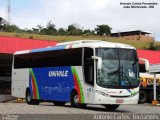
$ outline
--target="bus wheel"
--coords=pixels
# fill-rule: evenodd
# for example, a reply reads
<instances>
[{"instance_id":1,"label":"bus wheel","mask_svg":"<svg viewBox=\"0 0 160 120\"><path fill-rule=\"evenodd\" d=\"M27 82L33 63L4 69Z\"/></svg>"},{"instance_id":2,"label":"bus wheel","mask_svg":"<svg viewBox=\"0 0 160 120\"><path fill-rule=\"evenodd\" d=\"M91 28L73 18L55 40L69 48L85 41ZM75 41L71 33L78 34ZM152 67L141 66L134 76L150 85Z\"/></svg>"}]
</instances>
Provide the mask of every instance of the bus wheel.
<instances>
[{"instance_id":1,"label":"bus wheel","mask_svg":"<svg viewBox=\"0 0 160 120\"><path fill-rule=\"evenodd\" d=\"M87 106L87 104L80 104L81 109L82 108L86 108Z\"/></svg>"},{"instance_id":2,"label":"bus wheel","mask_svg":"<svg viewBox=\"0 0 160 120\"><path fill-rule=\"evenodd\" d=\"M40 101L39 103L39 100L33 100L32 97L31 93L29 89L27 89L26 94L26 100L27 104L32 105L39 105Z\"/></svg>"},{"instance_id":3,"label":"bus wheel","mask_svg":"<svg viewBox=\"0 0 160 120\"><path fill-rule=\"evenodd\" d=\"M142 104L147 102L147 98L148 99L146 91L140 91L139 96L139 102L138 103Z\"/></svg>"},{"instance_id":4,"label":"bus wheel","mask_svg":"<svg viewBox=\"0 0 160 120\"><path fill-rule=\"evenodd\" d=\"M80 107L79 98L78 94L76 94L78 93L74 91L73 93L72 91L71 98L71 102L70 100L71 106L76 107Z\"/></svg>"},{"instance_id":5,"label":"bus wheel","mask_svg":"<svg viewBox=\"0 0 160 120\"><path fill-rule=\"evenodd\" d=\"M59 106L64 106L66 102L58 101L54 101L54 103L53 101L54 105Z\"/></svg>"},{"instance_id":6,"label":"bus wheel","mask_svg":"<svg viewBox=\"0 0 160 120\"><path fill-rule=\"evenodd\" d=\"M116 110L119 106L120 105L104 105L107 111L112 111Z\"/></svg>"}]
</instances>

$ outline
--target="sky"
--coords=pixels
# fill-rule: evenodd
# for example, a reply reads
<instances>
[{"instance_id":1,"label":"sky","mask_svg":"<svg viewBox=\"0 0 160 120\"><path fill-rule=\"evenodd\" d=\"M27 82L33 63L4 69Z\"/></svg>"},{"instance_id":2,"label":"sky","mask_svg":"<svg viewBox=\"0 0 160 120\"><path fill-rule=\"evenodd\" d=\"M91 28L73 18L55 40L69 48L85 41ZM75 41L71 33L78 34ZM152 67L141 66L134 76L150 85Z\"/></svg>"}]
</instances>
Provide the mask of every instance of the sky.
<instances>
[{"instance_id":1,"label":"sky","mask_svg":"<svg viewBox=\"0 0 160 120\"><path fill-rule=\"evenodd\" d=\"M154 36L156 40L160 41L160 0L11 0L11 23L17 25L21 28L27 28L29 29L37 26L38 25L46 26L46 24L50 21L56 25L56 28L61 28L59 27L67 28L68 25L73 24L77 24L85 29L93 29L98 25L105 24L109 25L112 29L112 32L121 32L125 31L138 30L147 31L152 33L152 36ZM154 8L123 8L123 6L119 4L121 3L119 2L156 2L159 4ZM7 19L7 0L0 0L0 16Z\"/></svg>"}]
</instances>

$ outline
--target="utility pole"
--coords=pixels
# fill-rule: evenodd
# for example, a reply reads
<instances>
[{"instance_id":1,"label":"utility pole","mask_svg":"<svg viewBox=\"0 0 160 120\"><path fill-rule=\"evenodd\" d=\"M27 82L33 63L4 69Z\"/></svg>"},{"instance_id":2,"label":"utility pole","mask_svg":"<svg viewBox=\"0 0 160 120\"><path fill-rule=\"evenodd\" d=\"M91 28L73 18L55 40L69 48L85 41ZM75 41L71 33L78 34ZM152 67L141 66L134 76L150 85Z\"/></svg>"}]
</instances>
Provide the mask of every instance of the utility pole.
<instances>
[{"instance_id":1,"label":"utility pole","mask_svg":"<svg viewBox=\"0 0 160 120\"><path fill-rule=\"evenodd\" d=\"M11 1L10 0L6 1L8 2L7 7L7 11L8 17L7 19L9 26L11 22L11 16L10 18L11 10Z\"/></svg>"}]
</instances>

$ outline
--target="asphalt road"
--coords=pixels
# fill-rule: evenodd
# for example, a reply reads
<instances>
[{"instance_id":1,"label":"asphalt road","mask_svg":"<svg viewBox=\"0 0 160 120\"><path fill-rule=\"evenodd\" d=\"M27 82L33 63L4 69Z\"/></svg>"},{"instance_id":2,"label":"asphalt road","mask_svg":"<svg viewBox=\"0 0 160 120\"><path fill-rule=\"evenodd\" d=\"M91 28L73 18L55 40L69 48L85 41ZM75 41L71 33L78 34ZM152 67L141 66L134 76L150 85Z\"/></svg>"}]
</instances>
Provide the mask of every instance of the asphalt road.
<instances>
[{"instance_id":1,"label":"asphalt road","mask_svg":"<svg viewBox=\"0 0 160 120\"><path fill-rule=\"evenodd\" d=\"M87 108L83 109L79 108L74 108L67 104L64 106L56 106L52 103L49 103L45 102L39 104L41 105L29 105L25 103L17 103L14 101L9 101L11 102L4 103L0 103L0 114L4 114L8 113L13 114L104 114L121 113L129 113L134 114L132 113L143 114L153 114L160 113L160 106L152 106L151 104L147 104L129 105L122 105L115 111L111 111L109 112L105 110L105 107L98 105L88 105Z\"/></svg>"},{"instance_id":2,"label":"asphalt road","mask_svg":"<svg viewBox=\"0 0 160 120\"><path fill-rule=\"evenodd\" d=\"M6 103L0 103L0 120L112 120L110 119L119 120L159 120L160 118L160 114L158 115L156 114L160 112L160 106L152 106L149 104L128 105L122 105L115 111L106 111L105 107L98 105L88 105L87 108L83 109L79 108L74 108L67 104L64 106L56 106L52 103L48 103L46 102L42 103L39 105L29 105L25 103L17 103L14 101L10 101Z\"/></svg>"}]
</instances>

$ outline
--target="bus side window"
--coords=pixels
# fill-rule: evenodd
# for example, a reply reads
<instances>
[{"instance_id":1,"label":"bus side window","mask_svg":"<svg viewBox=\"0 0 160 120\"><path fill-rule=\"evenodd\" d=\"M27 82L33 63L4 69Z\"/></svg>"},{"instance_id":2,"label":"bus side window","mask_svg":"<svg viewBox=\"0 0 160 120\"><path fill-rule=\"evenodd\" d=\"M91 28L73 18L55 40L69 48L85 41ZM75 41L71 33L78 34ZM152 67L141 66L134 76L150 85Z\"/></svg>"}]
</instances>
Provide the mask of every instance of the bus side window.
<instances>
[{"instance_id":1,"label":"bus side window","mask_svg":"<svg viewBox=\"0 0 160 120\"><path fill-rule=\"evenodd\" d=\"M14 62L14 68L28 68L28 56L24 54L20 54L22 55L15 55L14 58L15 59Z\"/></svg>"},{"instance_id":2,"label":"bus side window","mask_svg":"<svg viewBox=\"0 0 160 120\"><path fill-rule=\"evenodd\" d=\"M91 85L94 85L94 62L92 58L93 54L93 49L91 48L84 48L84 74L85 82Z\"/></svg>"}]
</instances>

